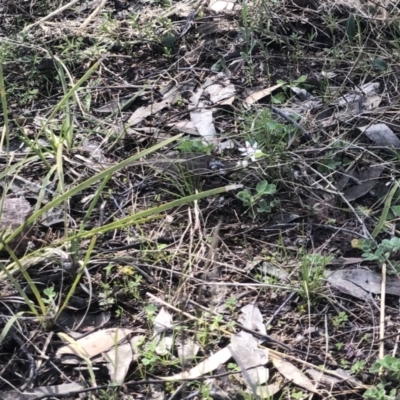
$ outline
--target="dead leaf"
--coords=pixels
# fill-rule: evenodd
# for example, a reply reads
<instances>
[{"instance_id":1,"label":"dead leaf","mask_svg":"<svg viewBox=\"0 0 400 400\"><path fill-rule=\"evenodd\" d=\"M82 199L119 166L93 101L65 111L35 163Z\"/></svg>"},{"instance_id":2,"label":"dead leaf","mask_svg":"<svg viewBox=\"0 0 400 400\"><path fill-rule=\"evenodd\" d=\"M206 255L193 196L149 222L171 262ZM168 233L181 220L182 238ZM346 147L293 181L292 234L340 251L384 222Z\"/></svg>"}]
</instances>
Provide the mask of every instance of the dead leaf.
<instances>
[{"instance_id":1,"label":"dead leaf","mask_svg":"<svg viewBox=\"0 0 400 400\"><path fill-rule=\"evenodd\" d=\"M154 324L153 328L155 333L157 334L162 333L169 329L173 328L173 318L171 314L163 307L162 307L157 315L154 320Z\"/></svg>"},{"instance_id":2,"label":"dead leaf","mask_svg":"<svg viewBox=\"0 0 400 400\"><path fill-rule=\"evenodd\" d=\"M231 105L235 98L234 93L235 95L235 85L228 83L226 84L216 83L205 87L204 92L208 94L212 103L215 104Z\"/></svg>"},{"instance_id":3,"label":"dead leaf","mask_svg":"<svg viewBox=\"0 0 400 400\"><path fill-rule=\"evenodd\" d=\"M107 352L103 354L104 358L108 361L107 366L111 380L113 384L121 385L124 381L133 357L133 355L131 343L126 343L120 344L111 349Z\"/></svg>"},{"instance_id":4,"label":"dead leaf","mask_svg":"<svg viewBox=\"0 0 400 400\"><path fill-rule=\"evenodd\" d=\"M326 275L328 276L328 282L330 283L339 290L343 292L364 300L368 300L371 298L371 294L381 294L381 282L382 278L381 275L369 270L361 269L343 269L345 270L330 271L326 271ZM400 279L395 276L387 276L386 293L391 295L400 296Z\"/></svg>"},{"instance_id":5,"label":"dead leaf","mask_svg":"<svg viewBox=\"0 0 400 400\"><path fill-rule=\"evenodd\" d=\"M181 361L181 364L184 365L189 361L194 359L200 349L200 345L194 341L194 340L189 337L184 337L184 339L181 338L177 339L176 343L177 351L179 357Z\"/></svg>"},{"instance_id":6,"label":"dead leaf","mask_svg":"<svg viewBox=\"0 0 400 400\"><path fill-rule=\"evenodd\" d=\"M169 127L174 128L183 133L198 136L199 134L193 122L194 121L179 121L179 122L168 124Z\"/></svg>"},{"instance_id":7,"label":"dead leaf","mask_svg":"<svg viewBox=\"0 0 400 400\"><path fill-rule=\"evenodd\" d=\"M209 5L209 9L217 13L221 13L223 11L230 11L234 10L235 2L235 0L211 0Z\"/></svg>"},{"instance_id":8,"label":"dead leaf","mask_svg":"<svg viewBox=\"0 0 400 400\"><path fill-rule=\"evenodd\" d=\"M262 90L254 93L247 97L244 102L244 105L248 107L249 106L257 102L263 98L269 95L271 95L273 91L281 87L282 86L281 82L280 84L275 84L277 85Z\"/></svg>"},{"instance_id":9,"label":"dead leaf","mask_svg":"<svg viewBox=\"0 0 400 400\"><path fill-rule=\"evenodd\" d=\"M191 120L199 134L207 143L211 144L215 142L217 138L216 132L213 121L213 111L205 109L198 109L198 110L190 112L190 116Z\"/></svg>"},{"instance_id":10,"label":"dead leaf","mask_svg":"<svg viewBox=\"0 0 400 400\"><path fill-rule=\"evenodd\" d=\"M271 359L273 364L277 369L282 376L283 376L289 381L313 393L320 394L315 388L315 386L306 376L302 371L295 366L289 362L278 357L275 355L271 357Z\"/></svg>"},{"instance_id":11,"label":"dead leaf","mask_svg":"<svg viewBox=\"0 0 400 400\"><path fill-rule=\"evenodd\" d=\"M379 146L385 146L397 148L400 148L400 140L394 133L387 125L383 123L378 123L380 124L375 124L356 128L362 132L372 141Z\"/></svg>"},{"instance_id":12,"label":"dead leaf","mask_svg":"<svg viewBox=\"0 0 400 400\"><path fill-rule=\"evenodd\" d=\"M193 368L188 371L185 371L170 377L162 377L163 380L168 381L172 381L186 379L194 379L204 375L217 369L221 365L228 361L232 356L229 347L225 347L201 362Z\"/></svg>"},{"instance_id":13,"label":"dead leaf","mask_svg":"<svg viewBox=\"0 0 400 400\"><path fill-rule=\"evenodd\" d=\"M255 304L249 304L241 308L242 315L239 318L238 322L246 328L254 331L263 335L266 335L266 328L263 321L263 318L259 309ZM265 339L260 339L259 342L262 343Z\"/></svg>"},{"instance_id":14,"label":"dead leaf","mask_svg":"<svg viewBox=\"0 0 400 400\"><path fill-rule=\"evenodd\" d=\"M371 191L379 182L377 178L381 175L385 167L381 165L373 166L365 169L360 175L359 173L358 179L361 183L358 185L354 185L348 189L344 191L343 196L349 201L353 201L365 195ZM354 177L357 178L357 176L354 172Z\"/></svg>"},{"instance_id":15,"label":"dead leaf","mask_svg":"<svg viewBox=\"0 0 400 400\"><path fill-rule=\"evenodd\" d=\"M162 306L154 321L154 336L153 340L156 346L155 352L159 355L165 355L169 353L172 347L173 343L173 338L172 333L168 333L168 330L172 329L173 325L173 318L171 314Z\"/></svg>"},{"instance_id":16,"label":"dead leaf","mask_svg":"<svg viewBox=\"0 0 400 400\"><path fill-rule=\"evenodd\" d=\"M373 95L373 96L366 97L368 98L364 101L363 105L366 110L372 110L378 108L382 100L382 97L379 95Z\"/></svg>"},{"instance_id":17,"label":"dead leaf","mask_svg":"<svg viewBox=\"0 0 400 400\"><path fill-rule=\"evenodd\" d=\"M164 99L160 101L147 106L139 107L131 116L128 121L128 126L135 126L141 122L150 115L154 115L163 109L169 107L174 104L179 95L177 88L173 88L166 94Z\"/></svg>"},{"instance_id":18,"label":"dead leaf","mask_svg":"<svg viewBox=\"0 0 400 400\"><path fill-rule=\"evenodd\" d=\"M124 340L126 336L133 332L132 330L125 328L111 328L109 329L97 331L83 337L77 340L72 339L63 333L58 333L58 336L69 343L66 345L58 349L56 353L56 357L60 357L64 355L72 354L82 358L86 357L91 358L104 352L115 346L123 340Z\"/></svg>"},{"instance_id":19,"label":"dead leaf","mask_svg":"<svg viewBox=\"0 0 400 400\"><path fill-rule=\"evenodd\" d=\"M268 362L268 358L264 352L258 348L257 340L253 336L253 335L247 332L242 331L237 334L231 336L231 343L229 346L230 351L235 361L241 369L241 373L246 383L255 395L257 392L257 388L264 384L268 381L268 370L264 365Z\"/></svg>"}]
</instances>

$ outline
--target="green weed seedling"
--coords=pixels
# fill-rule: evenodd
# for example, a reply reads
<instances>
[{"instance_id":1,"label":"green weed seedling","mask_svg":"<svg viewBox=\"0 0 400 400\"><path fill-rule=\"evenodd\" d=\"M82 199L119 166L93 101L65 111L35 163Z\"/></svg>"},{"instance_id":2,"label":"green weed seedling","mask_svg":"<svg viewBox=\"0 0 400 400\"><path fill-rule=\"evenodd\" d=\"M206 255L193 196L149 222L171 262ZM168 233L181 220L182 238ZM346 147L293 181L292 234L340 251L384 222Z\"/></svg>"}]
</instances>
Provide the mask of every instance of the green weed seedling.
<instances>
[{"instance_id":1,"label":"green weed seedling","mask_svg":"<svg viewBox=\"0 0 400 400\"><path fill-rule=\"evenodd\" d=\"M396 263L390 262L392 255L400 251L400 238L394 237L390 239L385 239L377 245L371 240L366 240L362 242L362 247L363 252L362 256L369 261L377 261L382 264L389 261L389 264L394 267L395 271L391 270L388 270L388 273L395 273L400 271L400 266Z\"/></svg>"},{"instance_id":2,"label":"green weed seedling","mask_svg":"<svg viewBox=\"0 0 400 400\"><path fill-rule=\"evenodd\" d=\"M400 359L389 355L385 355L382 359L378 360L371 366L370 371L372 373L379 374L381 378L381 382L375 387L366 391L363 395L364 399L371 400L394 400L396 397L396 389L391 389L387 387L393 384L398 387L397 383L400 378Z\"/></svg>"},{"instance_id":3,"label":"green weed seedling","mask_svg":"<svg viewBox=\"0 0 400 400\"><path fill-rule=\"evenodd\" d=\"M386 355L381 359L376 361L371 367L370 372L375 373L380 373L383 371L382 370L388 374L388 376L394 380L398 381L400 378L400 359L392 356L390 355Z\"/></svg>"},{"instance_id":4,"label":"green weed seedling","mask_svg":"<svg viewBox=\"0 0 400 400\"><path fill-rule=\"evenodd\" d=\"M353 366L351 368L351 372L355 373L356 374L362 372L364 370L366 361L364 360L358 360L360 361L355 362Z\"/></svg>"},{"instance_id":5,"label":"green weed seedling","mask_svg":"<svg viewBox=\"0 0 400 400\"><path fill-rule=\"evenodd\" d=\"M210 154L211 150L213 149L213 145L205 145L202 141L201 139L193 139L183 138L177 146L177 150L178 149L184 153L199 153Z\"/></svg>"},{"instance_id":6,"label":"green weed seedling","mask_svg":"<svg viewBox=\"0 0 400 400\"><path fill-rule=\"evenodd\" d=\"M339 314L333 318L332 322L334 327L338 327L348 321L348 316L345 312L341 311L343 312L339 312Z\"/></svg>"},{"instance_id":7,"label":"green weed seedling","mask_svg":"<svg viewBox=\"0 0 400 400\"><path fill-rule=\"evenodd\" d=\"M385 384L380 383L375 387L371 389L369 389L364 393L363 398L367 400L395 400L396 396L396 390L394 389L390 390L389 394L386 394Z\"/></svg>"},{"instance_id":8,"label":"green weed seedling","mask_svg":"<svg viewBox=\"0 0 400 400\"><path fill-rule=\"evenodd\" d=\"M264 180L258 183L255 189L255 193L248 189L241 191L237 194L237 198L241 200L243 204L247 209L254 219L258 215L256 214L270 213L275 205L275 200L268 201L262 197L266 196L270 196L276 193L276 185L271 184Z\"/></svg>"},{"instance_id":9,"label":"green weed seedling","mask_svg":"<svg viewBox=\"0 0 400 400\"><path fill-rule=\"evenodd\" d=\"M332 258L331 256L325 256L318 254L309 254L302 258L301 265L301 289L300 293L303 298L308 299L309 305L312 300L314 300L318 298L324 286L324 274L325 268Z\"/></svg>"}]
</instances>

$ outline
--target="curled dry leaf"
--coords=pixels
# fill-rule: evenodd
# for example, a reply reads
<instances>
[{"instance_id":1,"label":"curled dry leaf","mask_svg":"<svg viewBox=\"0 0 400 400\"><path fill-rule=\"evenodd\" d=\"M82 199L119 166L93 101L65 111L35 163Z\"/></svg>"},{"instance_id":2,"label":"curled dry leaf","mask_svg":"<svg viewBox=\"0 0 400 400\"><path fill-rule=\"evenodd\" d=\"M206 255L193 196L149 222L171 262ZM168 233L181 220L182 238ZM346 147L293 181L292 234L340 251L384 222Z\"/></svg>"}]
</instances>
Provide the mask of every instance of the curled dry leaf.
<instances>
[{"instance_id":1,"label":"curled dry leaf","mask_svg":"<svg viewBox=\"0 0 400 400\"><path fill-rule=\"evenodd\" d=\"M169 107L174 104L179 94L177 88L173 88L165 95L164 99L159 102L154 103L143 107L139 107L131 116L128 121L128 126L133 126L137 125L150 115L154 115L163 109Z\"/></svg>"},{"instance_id":2,"label":"curled dry leaf","mask_svg":"<svg viewBox=\"0 0 400 400\"><path fill-rule=\"evenodd\" d=\"M124 328L112 328L94 332L82 338L75 340L63 333L59 333L58 336L69 343L57 350L56 357L60 357L64 355L75 355L81 358L91 358L102 353L119 344L125 337L133 332L132 330Z\"/></svg>"}]
</instances>

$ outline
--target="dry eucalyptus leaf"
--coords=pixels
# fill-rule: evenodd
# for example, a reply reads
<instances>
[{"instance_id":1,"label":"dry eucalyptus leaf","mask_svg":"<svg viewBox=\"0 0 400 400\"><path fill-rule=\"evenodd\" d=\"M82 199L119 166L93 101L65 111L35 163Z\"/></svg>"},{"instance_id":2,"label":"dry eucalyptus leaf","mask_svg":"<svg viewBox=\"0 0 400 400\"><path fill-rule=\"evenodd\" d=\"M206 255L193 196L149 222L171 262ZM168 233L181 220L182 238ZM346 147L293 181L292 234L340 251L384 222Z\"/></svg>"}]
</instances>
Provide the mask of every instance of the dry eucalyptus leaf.
<instances>
[{"instance_id":1,"label":"dry eucalyptus leaf","mask_svg":"<svg viewBox=\"0 0 400 400\"><path fill-rule=\"evenodd\" d=\"M329 387L333 387L343 381L340 379L336 377L325 374L321 371L320 371L310 368L306 370L307 374L310 375L314 382L320 384L320 383L325 385Z\"/></svg>"},{"instance_id":2,"label":"dry eucalyptus leaf","mask_svg":"<svg viewBox=\"0 0 400 400\"><path fill-rule=\"evenodd\" d=\"M77 340L74 340L67 335L62 333L58 334L61 338L69 343L56 351L56 358L66 354L73 354L84 359L86 357L91 358L100 354L119 344L125 337L133 332L132 330L125 328L111 328L109 329L97 331Z\"/></svg>"},{"instance_id":3,"label":"dry eucalyptus leaf","mask_svg":"<svg viewBox=\"0 0 400 400\"><path fill-rule=\"evenodd\" d=\"M124 382L126 375L129 369L130 364L133 358L133 353L131 343L127 343L119 344L114 347L104 354L104 358L108 361L107 366L110 376L112 383L120 385Z\"/></svg>"},{"instance_id":4,"label":"dry eucalyptus leaf","mask_svg":"<svg viewBox=\"0 0 400 400\"><path fill-rule=\"evenodd\" d=\"M362 132L374 143L379 146L385 146L397 148L400 148L400 140L394 133L386 124L382 123L375 124L361 127L357 128Z\"/></svg>"},{"instance_id":5,"label":"dry eucalyptus leaf","mask_svg":"<svg viewBox=\"0 0 400 400\"><path fill-rule=\"evenodd\" d=\"M259 309L255 304L249 304L241 308L242 315L239 318L238 322L246 328L254 331L263 335L266 335L266 328L263 321L263 318ZM260 343L264 341L264 339L260 339Z\"/></svg>"},{"instance_id":6,"label":"dry eucalyptus leaf","mask_svg":"<svg viewBox=\"0 0 400 400\"><path fill-rule=\"evenodd\" d=\"M342 292L364 300L368 300L371 298L371 294L381 294L381 283L382 279L381 275L369 270L361 269L343 269L345 270L330 271L326 271L326 275L328 275L328 282ZM391 295L400 296L400 279L395 276L387 276L386 293Z\"/></svg>"},{"instance_id":7,"label":"dry eucalyptus leaf","mask_svg":"<svg viewBox=\"0 0 400 400\"><path fill-rule=\"evenodd\" d=\"M257 341L252 334L242 331L232 336L229 348L234 359L240 368L242 376L248 386L254 394L257 393L257 388L264 384L268 381L268 370L263 366L268 362L268 358L265 352L259 349Z\"/></svg>"},{"instance_id":8,"label":"dry eucalyptus leaf","mask_svg":"<svg viewBox=\"0 0 400 400\"><path fill-rule=\"evenodd\" d=\"M168 334L165 333L161 334L157 334L157 336L153 339L156 347L155 350L156 354L163 356L167 355L171 350L174 343L174 339L172 334Z\"/></svg>"},{"instance_id":9,"label":"dry eucalyptus leaf","mask_svg":"<svg viewBox=\"0 0 400 400\"><path fill-rule=\"evenodd\" d=\"M379 182L377 178L381 175L385 167L380 165L376 166L372 166L366 169L359 176L359 180L362 182L358 185L355 185L344 191L343 196L349 201L353 201L369 193Z\"/></svg>"},{"instance_id":10,"label":"dry eucalyptus leaf","mask_svg":"<svg viewBox=\"0 0 400 400\"><path fill-rule=\"evenodd\" d=\"M235 92L235 86L229 83L225 84L215 83L206 87L203 91L208 94L212 103L215 104L219 103L220 104L228 105L232 104L235 98L234 96Z\"/></svg>"},{"instance_id":11,"label":"dry eucalyptus leaf","mask_svg":"<svg viewBox=\"0 0 400 400\"><path fill-rule=\"evenodd\" d=\"M253 104L254 104L263 98L267 96L273 94L271 93L282 86L282 84L278 84L273 86L254 93L249 96L245 99L244 104L247 107Z\"/></svg>"},{"instance_id":12,"label":"dry eucalyptus leaf","mask_svg":"<svg viewBox=\"0 0 400 400\"><path fill-rule=\"evenodd\" d=\"M194 340L189 337L184 337L183 339L181 338L177 339L177 343L176 344L178 355L181 361L182 366L183 365L189 361L195 358L197 354L200 349L200 345L194 341Z\"/></svg>"},{"instance_id":13,"label":"dry eucalyptus leaf","mask_svg":"<svg viewBox=\"0 0 400 400\"><path fill-rule=\"evenodd\" d=\"M153 325L154 333L157 334L162 333L169 329L173 328L173 318L171 314L163 307L162 307L157 315L154 320L154 327Z\"/></svg>"},{"instance_id":14,"label":"dry eucalyptus leaf","mask_svg":"<svg viewBox=\"0 0 400 400\"><path fill-rule=\"evenodd\" d=\"M299 369L295 366L289 362L277 357L278 356L272 356L271 359L274 365L282 376L283 376L289 381L309 391L318 394L320 393L315 389L315 386L305 374Z\"/></svg>"},{"instance_id":15,"label":"dry eucalyptus leaf","mask_svg":"<svg viewBox=\"0 0 400 400\"><path fill-rule=\"evenodd\" d=\"M193 122L193 121L188 120L190 121L181 121L174 123L168 124L168 126L176 129L180 132L196 136L200 135L199 134Z\"/></svg>"},{"instance_id":16,"label":"dry eucalyptus leaf","mask_svg":"<svg viewBox=\"0 0 400 400\"><path fill-rule=\"evenodd\" d=\"M208 143L214 143L217 138L216 132L213 121L213 114L212 110L202 109L198 109L198 110L190 112L190 118L198 132L201 137Z\"/></svg>"},{"instance_id":17,"label":"dry eucalyptus leaf","mask_svg":"<svg viewBox=\"0 0 400 400\"><path fill-rule=\"evenodd\" d=\"M163 109L169 107L174 104L179 94L177 88L173 88L165 97L164 99L159 102L154 103L147 106L139 107L131 116L128 121L128 126L135 126L141 122L150 115L154 115Z\"/></svg>"},{"instance_id":18,"label":"dry eucalyptus leaf","mask_svg":"<svg viewBox=\"0 0 400 400\"><path fill-rule=\"evenodd\" d=\"M191 369L189 371L185 371L170 377L162 377L163 380L168 381L173 381L185 379L195 379L206 374L215 370L221 365L228 361L232 356L231 352L229 347L225 347L201 362Z\"/></svg>"},{"instance_id":19,"label":"dry eucalyptus leaf","mask_svg":"<svg viewBox=\"0 0 400 400\"><path fill-rule=\"evenodd\" d=\"M217 13L221 13L223 11L233 11L234 9L235 4L236 0L211 0L209 5L209 9Z\"/></svg>"},{"instance_id":20,"label":"dry eucalyptus leaf","mask_svg":"<svg viewBox=\"0 0 400 400\"><path fill-rule=\"evenodd\" d=\"M167 310L162 307L156 317L154 321L154 342L156 346L156 350L155 350L158 355L165 355L169 353L173 345L173 338L172 334L165 333L173 327L173 318L171 314Z\"/></svg>"}]
</instances>

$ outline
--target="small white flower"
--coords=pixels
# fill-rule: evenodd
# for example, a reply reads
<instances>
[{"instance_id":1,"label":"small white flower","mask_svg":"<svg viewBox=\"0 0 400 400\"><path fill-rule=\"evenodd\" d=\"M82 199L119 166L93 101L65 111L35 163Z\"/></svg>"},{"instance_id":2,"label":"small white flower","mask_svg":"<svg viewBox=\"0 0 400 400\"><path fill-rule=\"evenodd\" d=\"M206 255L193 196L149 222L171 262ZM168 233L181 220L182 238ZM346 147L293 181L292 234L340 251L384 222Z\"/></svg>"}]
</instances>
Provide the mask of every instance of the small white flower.
<instances>
[{"instance_id":1,"label":"small white flower","mask_svg":"<svg viewBox=\"0 0 400 400\"><path fill-rule=\"evenodd\" d=\"M246 147L237 149L242 153L242 156L248 158L252 161L254 162L256 159L260 158L264 155L262 151L257 148L258 146L259 145L255 142L252 146L248 141L245 142L245 146Z\"/></svg>"}]
</instances>

